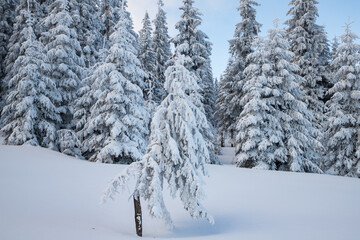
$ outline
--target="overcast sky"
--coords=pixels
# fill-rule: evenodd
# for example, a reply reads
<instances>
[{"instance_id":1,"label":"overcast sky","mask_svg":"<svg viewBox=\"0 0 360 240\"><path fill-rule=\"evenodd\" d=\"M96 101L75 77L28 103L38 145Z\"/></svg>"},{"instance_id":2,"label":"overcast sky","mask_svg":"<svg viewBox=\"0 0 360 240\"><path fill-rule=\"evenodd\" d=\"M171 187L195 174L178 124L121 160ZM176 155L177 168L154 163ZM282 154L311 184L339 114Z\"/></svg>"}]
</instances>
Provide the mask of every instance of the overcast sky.
<instances>
[{"instance_id":1,"label":"overcast sky","mask_svg":"<svg viewBox=\"0 0 360 240\"><path fill-rule=\"evenodd\" d=\"M228 57L228 40L233 37L235 26L241 19L237 8L239 4L239 0L195 0L195 5L203 15L202 17L203 21L201 28L209 37L213 45L212 65L215 77L219 77L226 68ZM352 29L356 34L360 35L360 0L317 0L321 3L318 5L319 15L318 24L325 26L331 41L335 35L340 36L344 31L344 26L350 16L353 22ZM265 35L268 29L273 27L273 19L279 16L280 22L284 22L287 18L286 14L289 8L288 4L291 0L257 0L262 5L257 8L257 19L263 26L261 35ZM141 28L141 22L147 10L152 20L155 17L157 8L157 0L128 0L129 9L133 18L136 32ZM164 0L165 10L167 12L169 31L170 37L174 36L177 32L173 25L179 20L181 13L178 8L182 5L182 0Z\"/></svg>"}]
</instances>

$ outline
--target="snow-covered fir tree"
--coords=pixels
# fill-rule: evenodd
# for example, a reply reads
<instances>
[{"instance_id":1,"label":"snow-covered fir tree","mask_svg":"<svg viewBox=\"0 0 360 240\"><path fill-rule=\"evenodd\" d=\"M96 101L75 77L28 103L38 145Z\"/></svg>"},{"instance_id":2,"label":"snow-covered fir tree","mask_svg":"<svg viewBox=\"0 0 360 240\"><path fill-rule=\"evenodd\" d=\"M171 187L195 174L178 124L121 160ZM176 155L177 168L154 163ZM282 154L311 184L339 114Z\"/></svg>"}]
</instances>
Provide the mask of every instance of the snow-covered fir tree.
<instances>
[{"instance_id":1,"label":"snow-covered fir tree","mask_svg":"<svg viewBox=\"0 0 360 240\"><path fill-rule=\"evenodd\" d=\"M78 36L75 25L76 23L70 11L72 9L76 9L75 2L67 0L55 0L49 5L49 13L47 17L43 19L42 24L47 31L42 34L42 38L51 66L50 78L55 81L62 97L62 101L59 107L60 107L62 118L62 124L58 127L61 128L70 129L74 110L74 102L77 97L77 92L81 85L81 81L84 76L84 62L82 49L78 40Z\"/></svg>"},{"instance_id":2,"label":"snow-covered fir tree","mask_svg":"<svg viewBox=\"0 0 360 240\"><path fill-rule=\"evenodd\" d=\"M210 59L211 51L211 45L206 34L199 29L198 29L202 21L200 16L202 16L198 9L193 6L195 0L183 0L183 6L179 9L183 11L180 19L175 26L180 33L171 40L174 44L177 50L182 54L190 58L192 60L185 63L185 67L190 71L196 74L202 97L201 102L199 107L203 108L210 126L212 126L211 132L200 129L200 131L204 136L207 141L208 146L211 156L211 162L214 163L219 162L215 154L215 130L212 125L214 112L214 108L215 92L213 79Z\"/></svg>"},{"instance_id":3,"label":"snow-covered fir tree","mask_svg":"<svg viewBox=\"0 0 360 240\"><path fill-rule=\"evenodd\" d=\"M324 26L316 26L318 27L317 34L319 37L317 38L316 45L315 49L318 49L319 58L318 56L319 64L319 74L321 78L319 85L323 92L323 95L319 98L322 102L326 103L330 98L326 93L327 93L329 89L333 86L332 82L332 78L330 69L331 53L330 47L330 43L328 39L326 31ZM323 121L320 122L320 123L321 127ZM323 113L326 111L325 108Z\"/></svg>"},{"instance_id":4,"label":"snow-covered fir tree","mask_svg":"<svg viewBox=\"0 0 360 240\"><path fill-rule=\"evenodd\" d=\"M103 47L103 43L104 39L101 32L104 28L104 26L100 19L100 0L78 0L74 2L76 7L73 13L73 17L75 20L78 37L78 40L82 49L84 55L85 65L88 68L92 67L98 62L99 54L99 50Z\"/></svg>"},{"instance_id":5,"label":"snow-covered fir tree","mask_svg":"<svg viewBox=\"0 0 360 240\"><path fill-rule=\"evenodd\" d=\"M153 50L152 34L152 30L150 18L147 11L143 20L143 26L139 33L139 59L142 65L143 70L145 71L147 75L145 80L146 88L144 92L144 96L147 102L155 107L155 103L160 101L162 99L156 99L155 92L159 90L159 85L157 80L155 77L155 53Z\"/></svg>"},{"instance_id":6,"label":"snow-covered fir tree","mask_svg":"<svg viewBox=\"0 0 360 240\"><path fill-rule=\"evenodd\" d=\"M1 0L0 3L0 68L1 66L0 71L1 76L3 76L4 72L3 60L7 54L7 45L13 31L13 26L15 22L15 10L17 2L16 0Z\"/></svg>"},{"instance_id":7,"label":"snow-covered fir tree","mask_svg":"<svg viewBox=\"0 0 360 240\"><path fill-rule=\"evenodd\" d=\"M101 49L99 52L98 62L92 67L88 70L88 76L82 80L82 86L78 92L78 97L75 101L75 109L74 113L73 126L78 138L81 142L84 141L85 133L84 134L85 129L85 125L87 122L90 115L90 111L91 107L95 104L96 99L95 98L94 91L92 88L95 81L103 76L102 70L101 66L105 63L106 58L108 54L108 49Z\"/></svg>"},{"instance_id":8,"label":"snow-covered fir tree","mask_svg":"<svg viewBox=\"0 0 360 240\"><path fill-rule=\"evenodd\" d=\"M313 0L291 0L289 4L291 7L287 14L291 17L286 21L288 37L290 44L289 50L295 54L294 57L293 62L299 66L301 70L300 74L306 81L300 85L306 94L306 101L311 111L313 111L315 117L314 122L317 128L321 130L321 123L323 122L324 112L324 104L322 100L327 89L323 87L330 84L325 82L330 80L322 74L326 68L326 61L324 61L324 50L328 49L328 44L326 34L323 27L316 24L318 13L317 5L319 1Z\"/></svg>"},{"instance_id":9,"label":"snow-covered fir tree","mask_svg":"<svg viewBox=\"0 0 360 240\"><path fill-rule=\"evenodd\" d=\"M81 87L77 93L78 97L75 101L75 106L72 126L76 133L76 135L80 142L84 140L83 129L90 113L90 109L94 102L95 101L91 91L91 87L95 80L96 76L94 72L100 64L103 64L107 55L107 49L103 48L106 38L101 33L105 27L100 18L100 1L78 1L76 8L78 12L75 11L73 15L77 16L77 22L76 26L79 37L79 41L83 51L86 68L86 76L83 78ZM67 135L73 135L71 132Z\"/></svg>"},{"instance_id":10,"label":"snow-covered fir tree","mask_svg":"<svg viewBox=\"0 0 360 240\"><path fill-rule=\"evenodd\" d=\"M338 49L340 45L339 38L335 36L331 44L330 58L330 62L328 68L330 83L331 87L333 87L335 83L336 79L335 76L338 69L332 64L331 63L333 60L337 58ZM332 96L332 94L330 94L329 88L326 93L325 91L325 98L328 100L330 100ZM325 107L325 112L329 111L328 110L326 104ZM326 118L323 123L323 127L326 120Z\"/></svg>"},{"instance_id":11,"label":"snow-covered fir tree","mask_svg":"<svg viewBox=\"0 0 360 240\"><path fill-rule=\"evenodd\" d=\"M11 78L13 78L16 73L14 66L16 59L20 56L21 44L27 39L22 38L21 33L24 27L27 26L27 18L24 13L20 12L27 7L27 2L21 1L16 1L12 2L16 8L15 13L11 13L16 16L14 24L12 30L12 34L8 42L7 49L8 51L3 63L5 68L4 69L5 74L2 80L2 102L0 105L4 105L8 94L12 89L9 89L9 82ZM40 6L37 2L31 2L31 7L33 11L32 17L34 18L34 21L38 21L41 11ZM34 27L34 33L35 31L35 26Z\"/></svg>"},{"instance_id":12,"label":"snow-covered fir tree","mask_svg":"<svg viewBox=\"0 0 360 240\"><path fill-rule=\"evenodd\" d=\"M218 130L221 140L221 146L225 148L225 141L228 137L228 133L230 132L231 138L231 145L234 146L234 139L235 129L233 128L233 124L236 119L233 112L231 112L232 108L230 108L229 104L233 95L233 88L232 90L233 79L229 77L233 74L231 66L233 66L233 60L234 59L230 58L226 69L224 73L220 79L219 88L216 100L216 113L215 113L218 126Z\"/></svg>"},{"instance_id":13,"label":"snow-covered fir tree","mask_svg":"<svg viewBox=\"0 0 360 240\"><path fill-rule=\"evenodd\" d=\"M346 26L346 32L341 37L342 44L338 48L335 59L331 63L333 69L337 70L335 76L335 85L328 91L333 95L331 99L327 104L329 110L326 114L326 126L327 152L325 166L327 173L345 176L356 177L360 177L360 87L360 70L359 66L360 60L360 45L356 43L357 36L352 32L350 26L350 21Z\"/></svg>"},{"instance_id":14,"label":"snow-covered fir tree","mask_svg":"<svg viewBox=\"0 0 360 240\"><path fill-rule=\"evenodd\" d=\"M282 29L269 30L268 40L264 41L260 39L256 41L254 47L255 51L248 56L249 65L244 72L246 78L243 90L244 94L240 103L243 109L237 124L237 133L236 162L239 167L257 168L301 172L322 172L318 166L319 158L318 151L323 149L321 143L316 140L318 132L312 125L312 115L303 101L303 94L299 86L303 79L296 73L300 67L290 62L294 54L287 50L289 45L286 39L286 31Z\"/></svg>"},{"instance_id":15,"label":"snow-covered fir tree","mask_svg":"<svg viewBox=\"0 0 360 240\"><path fill-rule=\"evenodd\" d=\"M331 58L332 62L335 58L337 58L338 51L340 44L339 39L336 35L333 39L331 46L331 51L330 56L331 54Z\"/></svg>"},{"instance_id":16,"label":"snow-covered fir tree","mask_svg":"<svg viewBox=\"0 0 360 240\"><path fill-rule=\"evenodd\" d=\"M102 31L102 34L104 37L103 47L108 47L109 41L110 36L113 32L115 29L115 25L118 23L119 19L119 11L121 7L121 0L101 0L101 15L100 17L104 27Z\"/></svg>"},{"instance_id":17,"label":"snow-covered fir tree","mask_svg":"<svg viewBox=\"0 0 360 240\"><path fill-rule=\"evenodd\" d=\"M331 62L335 59L337 58L338 50L340 45L339 38L336 36L335 36L331 44L331 52L330 54L331 58ZM336 74L337 69L331 64L329 64L331 76L332 76L331 79L332 84L334 84L335 79L334 75Z\"/></svg>"},{"instance_id":18,"label":"snow-covered fir tree","mask_svg":"<svg viewBox=\"0 0 360 240\"><path fill-rule=\"evenodd\" d=\"M4 84L7 85L8 80L15 74L15 72L11 70L13 69L13 65L20 54L20 47L22 43L23 42L27 40L25 39L21 39L20 36L23 29L27 24L26 21L27 21L27 17L25 13L20 12L24 10L23 9L27 8L27 3L23 1L18 4L16 4L16 10L13 14L16 16L12 31L12 33L8 42L7 48L8 50L7 54L4 60L5 70L6 76L7 74L7 79L4 80ZM35 6L33 2L34 7L39 7L39 5ZM34 16L35 19L38 16ZM37 8L36 11L38 10Z\"/></svg>"},{"instance_id":19,"label":"snow-covered fir tree","mask_svg":"<svg viewBox=\"0 0 360 240\"><path fill-rule=\"evenodd\" d=\"M154 95L154 99L158 100L159 98L158 104L166 97L166 93L164 88L165 78L165 71L167 67L167 63L171 56L170 42L170 38L168 34L167 20L165 11L163 9L164 3L163 5L163 0L158 0L158 11L156 16L153 22L154 23L153 42L153 50L155 53L155 77L159 84L159 88L155 91Z\"/></svg>"},{"instance_id":20,"label":"snow-covered fir tree","mask_svg":"<svg viewBox=\"0 0 360 240\"><path fill-rule=\"evenodd\" d=\"M219 130L221 134L231 133L230 134L231 141L234 141L236 129L236 121L242 110L239 105L240 99L242 95L241 91L244 84L244 79L243 72L247 65L246 58L252 51L251 47L252 43L260 31L261 24L256 21L256 11L255 7L260 5L256 1L250 0L240 0L240 4L238 8L242 20L236 26L234 38L229 41L230 45L229 49L230 57L226 70L223 77L223 80L220 84L219 96L217 100L217 114L219 121Z\"/></svg>"},{"instance_id":21,"label":"snow-covered fir tree","mask_svg":"<svg viewBox=\"0 0 360 240\"><path fill-rule=\"evenodd\" d=\"M67 142L62 141L59 147L61 151L69 155L81 156L81 152L83 136L82 131L90 112L90 107L94 104L94 100L90 90L91 85L94 81L94 77L93 72L99 64L103 63L107 53L106 49L103 49L105 39L101 33L102 30L104 30L104 26L100 19L100 1L85 0L87 1L75 1L75 8L72 12L72 15L76 22L76 28L78 36L78 40L81 46L86 69L82 80L82 84L77 93L77 97L74 103L74 111L73 120L71 125L75 132L69 131L59 131L59 137ZM66 148L68 149L62 151L62 149ZM70 149L74 149L71 152Z\"/></svg>"},{"instance_id":22,"label":"snow-covered fir tree","mask_svg":"<svg viewBox=\"0 0 360 240\"><path fill-rule=\"evenodd\" d=\"M97 67L94 73L96 77L91 89L95 102L90 111L90 115L83 131L85 139L83 143L85 156L92 161L107 163L128 163L139 161L142 157L145 151L147 144L147 140L149 119L149 115L144 106L144 100L142 90L139 86L139 82L143 81L146 74L141 68L141 64L137 57L137 50L132 44L136 39L128 27L133 23L124 9L120 11L120 19L113 32L110 37L111 47L108 55L104 63Z\"/></svg>"},{"instance_id":23,"label":"snow-covered fir tree","mask_svg":"<svg viewBox=\"0 0 360 240\"><path fill-rule=\"evenodd\" d=\"M201 14L198 9L193 6L195 0L183 0L183 6L179 8L183 12L180 19L175 26L180 33L171 40L174 43L175 47L182 45L181 51L183 55L189 56L192 60L187 67L187 69L197 74L200 80L199 84L202 90L201 94L203 97L202 103L203 102L207 118L213 125L215 98L214 80L212 73L210 57L212 48L212 44L209 42L208 37L204 32L199 29L199 27L202 23Z\"/></svg>"},{"instance_id":24,"label":"snow-covered fir tree","mask_svg":"<svg viewBox=\"0 0 360 240\"><path fill-rule=\"evenodd\" d=\"M17 18L16 29L21 30L16 36L18 37L18 56L12 66L12 76L9 82L9 87L10 91L3 111L4 115L4 126L1 131L4 133L6 144L19 145L25 144L38 145L55 149L56 133L57 124L61 122L60 114L55 104L61 101L61 94L57 91L55 82L47 76L51 69L47 61L47 57L45 53L44 46L38 41L34 32L34 28L38 23L36 15L38 10L39 5L36 0L21 0L17 10L19 14Z\"/></svg>"},{"instance_id":25,"label":"snow-covered fir tree","mask_svg":"<svg viewBox=\"0 0 360 240\"><path fill-rule=\"evenodd\" d=\"M133 29L133 23L130 14L127 10L127 0L101 0L101 13L100 17L103 24L103 28L102 33L104 37L103 48L109 49L111 45L110 38L111 34L116 30L116 26L119 20L120 16L120 11L125 11L125 15L129 20L127 24L128 31L133 35L132 45L138 50L138 36Z\"/></svg>"},{"instance_id":26,"label":"snow-covered fir tree","mask_svg":"<svg viewBox=\"0 0 360 240\"><path fill-rule=\"evenodd\" d=\"M178 52L175 57L173 65L166 70L166 77L165 88L168 94L157 109L152 121L151 126L150 144L147 149L147 152L140 162L133 164L111 182L104 195L104 199L111 198L123 187L127 185L131 176L135 175L137 180L133 194L135 198L142 198L146 200L148 204L148 208L151 216L165 220L167 224L172 225L170 214L166 208L163 196L163 191L164 181L166 181L172 197L174 198L178 196L182 202L184 207L193 218L204 218L212 223L213 219L202 205L201 201L204 195L203 190L203 175L207 175L206 163L210 158L205 139L199 130L198 125L202 124L204 128L208 128L205 114L193 102L193 98L197 98L201 102L200 88L197 83L197 76L187 70L186 66L192 59L183 55Z\"/></svg>"},{"instance_id":27,"label":"snow-covered fir tree","mask_svg":"<svg viewBox=\"0 0 360 240\"><path fill-rule=\"evenodd\" d=\"M8 46L7 46L10 38L13 32L13 27L15 20L15 8L17 1L15 0L0 0L0 113L2 108L3 102L2 97L4 96L7 83L3 82L3 78L5 77L5 65L4 60L6 56L8 53Z\"/></svg>"},{"instance_id":28,"label":"snow-covered fir tree","mask_svg":"<svg viewBox=\"0 0 360 240\"><path fill-rule=\"evenodd\" d=\"M215 99L215 103L214 108L215 106L214 111L215 109L214 116L214 127L217 128L218 128L218 122L219 122L217 118L217 115L215 114L217 110L216 101L218 99L219 95L220 85L219 87L219 82L218 78L215 78L214 81L214 87L215 95L214 93ZM222 77L221 75L220 80Z\"/></svg>"},{"instance_id":29,"label":"snow-covered fir tree","mask_svg":"<svg viewBox=\"0 0 360 240\"><path fill-rule=\"evenodd\" d=\"M125 18L128 20L124 22L126 23L127 30L130 34L132 36L128 38L129 42L131 45L131 46L137 53L138 55L139 49L139 37L137 33L135 32L134 27L133 21L131 15L129 11L127 10L128 6L127 0L121 0L120 9L125 16ZM133 82L137 84L140 88L140 89L144 89L146 88L146 84L145 83L144 78L140 78L134 77L133 80ZM116 31L116 26L115 29Z\"/></svg>"}]
</instances>

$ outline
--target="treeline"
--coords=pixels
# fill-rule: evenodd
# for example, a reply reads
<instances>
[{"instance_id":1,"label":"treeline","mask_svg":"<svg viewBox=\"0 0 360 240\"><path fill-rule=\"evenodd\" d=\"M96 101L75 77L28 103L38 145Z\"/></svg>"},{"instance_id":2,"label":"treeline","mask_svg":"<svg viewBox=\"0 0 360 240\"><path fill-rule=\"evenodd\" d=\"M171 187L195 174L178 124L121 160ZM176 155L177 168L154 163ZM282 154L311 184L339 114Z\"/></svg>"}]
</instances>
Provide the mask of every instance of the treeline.
<instances>
[{"instance_id":1,"label":"treeline","mask_svg":"<svg viewBox=\"0 0 360 240\"><path fill-rule=\"evenodd\" d=\"M290 1L289 19L285 21L286 29L279 29L277 19L273 30L269 30L266 38L259 37L261 24L256 21L256 8L259 4L252 0L241 0L239 9L242 20L236 27L234 37L230 42L231 57L221 81L217 106L218 126L223 139L228 136L236 147L236 165L243 167L302 172L326 173L354 177L360 177L360 91L360 47L356 42L357 36L351 32L351 21L346 24L345 33L340 37L341 43L336 37L330 46L324 27L317 24L318 12L317 6L318 2L314 0Z\"/></svg>"},{"instance_id":2,"label":"treeline","mask_svg":"<svg viewBox=\"0 0 360 240\"><path fill-rule=\"evenodd\" d=\"M256 19L257 2L253 0L240 0L239 9L241 20L236 26L234 38L230 40L230 59L218 87L213 77L210 58L212 46L206 34L199 29L202 21L200 12L193 6L194 0L183 0L181 19L175 26L179 33L173 38L169 37L163 1L158 0L158 11L152 23L147 13L143 20L143 27L138 34L133 29L133 23L125 0L1 0L0 17L1 131L7 144L16 145L29 144L48 148L81 158L107 163L130 163L140 161L144 156L151 159L165 151L164 159L180 154L183 160L190 156L208 163L217 163L218 147L228 140L236 147L236 165L241 167L288 171L326 173L355 177L360 177L360 47L356 42L357 36L351 32L351 22L347 22L344 34L330 45L325 28L317 24L318 12L316 0L291 1L285 29L279 29L277 20L266 38L259 37L261 25ZM160 140L165 142L161 150L153 148ZM176 51L171 52L171 43Z\"/></svg>"},{"instance_id":3,"label":"treeline","mask_svg":"<svg viewBox=\"0 0 360 240\"><path fill-rule=\"evenodd\" d=\"M199 86L187 91L190 96L195 90L202 97L193 99L194 103L207 117L199 126L201 133L206 139L206 145L210 152L210 157L206 162L217 163L214 141L215 131L213 124L215 97L215 92L210 60L211 45L206 35L197 28L201 23L200 13L192 6L194 1L184 1L183 16L176 26L179 31L178 35L171 39L168 34L166 14L163 8L163 1L159 0L157 14L152 24L147 13L143 21L143 27L138 35L133 29L133 23L125 0L79 1L81 0L1 0L1 7L1 84L2 108L1 121L5 144L17 145L28 144L49 148L69 155L105 163L130 163L138 161L142 158L149 143L150 120L156 108L170 92L165 90L165 70L174 65L177 60L177 53L171 53L170 43L174 44L180 55L186 56L186 61L181 63L189 70Z\"/></svg>"}]
</instances>

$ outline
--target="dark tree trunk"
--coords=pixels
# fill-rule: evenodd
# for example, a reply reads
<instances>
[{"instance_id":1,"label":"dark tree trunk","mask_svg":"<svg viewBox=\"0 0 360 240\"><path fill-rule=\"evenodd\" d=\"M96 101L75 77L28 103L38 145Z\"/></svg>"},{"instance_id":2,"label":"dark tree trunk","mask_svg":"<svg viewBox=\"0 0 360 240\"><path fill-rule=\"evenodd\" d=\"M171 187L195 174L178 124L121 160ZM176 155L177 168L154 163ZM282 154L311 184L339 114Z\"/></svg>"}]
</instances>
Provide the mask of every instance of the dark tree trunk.
<instances>
[{"instance_id":1,"label":"dark tree trunk","mask_svg":"<svg viewBox=\"0 0 360 240\"><path fill-rule=\"evenodd\" d=\"M135 218L136 230L136 234L140 237L142 237L142 215L141 206L140 197L135 197L135 196L133 197L134 201Z\"/></svg>"},{"instance_id":2,"label":"dark tree trunk","mask_svg":"<svg viewBox=\"0 0 360 240\"><path fill-rule=\"evenodd\" d=\"M222 132L221 135L221 147L225 147L225 141L224 132Z\"/></svg>"},{"instance_id":3,"label":"dark tree trunk","mask_svg":"<svg viewBox=\"0 0 360 240\"><path fill-rule=\"evenodd\" d=\"M234 147L234 141L235 143L234 138L234 134L235 136L234 130L231 130L230 132L231 134L230 138L231 136L231 147Z\"/></svg>"}]
</instances>

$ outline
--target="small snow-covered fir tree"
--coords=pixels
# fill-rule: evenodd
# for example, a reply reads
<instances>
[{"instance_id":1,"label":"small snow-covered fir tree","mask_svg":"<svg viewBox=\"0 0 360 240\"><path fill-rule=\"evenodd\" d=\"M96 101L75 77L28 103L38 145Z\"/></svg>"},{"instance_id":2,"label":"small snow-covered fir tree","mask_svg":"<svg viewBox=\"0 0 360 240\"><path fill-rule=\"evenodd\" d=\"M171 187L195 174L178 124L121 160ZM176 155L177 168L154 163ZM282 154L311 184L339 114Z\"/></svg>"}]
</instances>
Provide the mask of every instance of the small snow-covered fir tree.
<instances>
[{"instance_id":1,"label":"small snow-covered fir tree","mask_svg":"<svg viewBox=\"0 0 360 240\"><path fill-rule=\"evenodd\" d=\"M324 104L322 100L326 89L324 86L329 86L328 79L324 74L327 67L326 64L324 50L328 49L328 42L324 28L316 24L318 13L317 5L319 1L313 0L291 0L289 4L291 7L287 14L291 17L286 21L288 37L290 44L289 50L295 54L292 61L300 67L300 76L307 80L300 85L305 92L306 101L314 115L314 123L317 129L321 129L321 123L323 122L324 112Z\"/></svg>"},{"instance_id":2,"label":"small snow-covered fir tree","mask_svg":"<svg viewBox=\"0 0 360 240\"><path fill-rule=\"evenodd\" d=\"M331 54L331 60L334 61L332 60L336 59L338 52L339 47L340 45L339 38L336 36L335 36L332 42L331 47L331 51L330 56Z\"/></svg>"},{"instance_id":3,"label":"small snow-covered fir tree","mask_svg":"<svg viewBox=\"0 0 360 240\"><path fill-rule=\"evenodd\" d=\"M238 9L242 18L241 22L237 24L235 29L234 38L229 41L230 45L229 50L231 56L222 81L220 84L219 97L217 100L217 114L219 121L219 131L223 134L230 133L231 141L234 141L236 129L236 122L241 112L241 108L239 105L240 99L242 95L241 91L244 84L244 79L243 72L247 65L246 58L252 51L251 47L252 43L260 31L261 24L256 21L256 11L255 7L259 5L255 0L241 0Z\"/></svg>"},{"instance_id":4,"label":"small snow-covered fir tree","mask_svg":"<svg viewBox=\"0 0 360 240\"><path fill-rule=\"evenodd\" d=\"M269 30L268 40L264 42L260 39L256 41L254 47L255 51L248 56L249 65L245 70L245 83L243 89L244 94L240 103L243 109L237 124L237 137L236 160L239 167L257 168L301 172L322 172L318 166L319 158L318 151L322 149L321 143L316 140L316 130L312 125L312 116L303 100L303 93L299 88L302 78L295 73L300 70L297 65L291 63L292 53L288 51L288 42L286 38L286 31L281 29Z\"/></svg>"},{"instance_id":5,"label":"small snow-covered fir tree","mask_svg":"<svg viewBox=\"0 0 360 240\"><path fill-rule=\"evenodd\" d=\"M158 103L160 103L167 95L164 88L165 78L165 71L167 67L167 63L171 56L170 42L170 38L168 34L167 20L165 11L163 9L164 3L163 5L163 0L158 0L158 11L156 16L153 22L154 23L153 42L153 50L155 53L155 77L159 84L159 88L155 91L154 95L154 99L159 100Z\"/></svg>"},{"instance_id":6,"label":"small snow-covered fir tree","mask_svg":"<svg viewBox=\"0 0 360 240\"><path fill-rule=\"evenodd\" d=\"M359 67L360 57L360 45L355 42L358 37L351 31L350 27L351 23L346 23L346 30L345 34L341 36L342 43L339 47L335 58L331 64L333 68L337 70L335 76L335 86L328 91L332 96L331 100L327 103L328 111L326 114L326 126L327 152L325 166L327 173L345 176L356 177L360 177L360 88L360 71Z\"/></svg>"},{"instance_id":7,"label":"small snow-covered fir tree","mask_svg":"<svg viewBox=\"0 0 360 240\"><path fill-rule=\"evenodd\" d=\"M5 136L5 144L20 145L25 144L38 145L55 149L56 133L56 126L61 120L56 104L61 101L61 94L56 90L56 85L51 79L46 76L50 72L50 67L47 62L47 57L44 50L44 46L37 40L33 29L38 23L36 18L37 4L36 0L21 0L18 10L19 14L16 23L18 30L21 24L22 30L16 35L19 39L19 55L12 66L13 75L9 82L9 92L3 112L4 118L4 127L1 129ZM25 25L22 24L25 19Z\"/></svg>"},{"instance_id":8,"label":"small snow-covered fir tree","mask_svg":"<svg viewBox=\"0 0 360 240\"><path fill-rule=\"evenodd\" d=\"M215 151L215 130L213 126L214 104L215 92L213 79L210 59L211 51L211 45L206 34L199 29L201 22L201 14L198 9L193 6L195 0L183 0L183 6L179 9L183 11L180 19L177 23L175 27L179 30L179 34L171 40L174 44L177 50L182 54L188 57L192 60L187 62L185 66L188 70L196 75L199 82L198 83L200 87L201 100L198 104L199 109L204 109L204 112L211 127L210 131L206 130L200 128L200 132L204 135L211 155L211 163L217 163L218 161Z\"/></svg>"},{"instance_id":9,"label":"small snow-covered fir tree","mask_svg":"<svg viewBox=\"0 0 360 240\"><path fill-rule=\"evenodd\" d=\"M192 103L195 96L200 100L199 87L197 83L196 75L188 71L185 66L191 59L183 55L178 52L174 60L173 66L169 67L166 72L166 77L165 88L169 94L162 102L158 108L152 120L151 127L150 144L145 155L141 161L132 165L121 174L115 178L106 190L104 196L104 201L108 198L113 198L120 188L126 186L131 176L135 175L137 182L133 194L135 198L144 198L147 202L150 215L154 217L164 219L168 224L172 226L172 221L169 213L165 205L163 194L163 190L164 180L169 186L170 192L173 197L179 196L185 208L193 218L204 218L212 223L213 219L202 205L201 201L203 197L203 175L207 175L205 163L209 161L210 157L207 149L206 142L198 128L199 124L207 125L206 117L202 110ZM203 126L206 128L210 126Z\"/></svg>"},{"instance_id":10,"label":"small snow-covered fir tree","mask_svg":"<svg viewBox=\"0 0 360 240\"><path fill-rule=\"evenodd\" d=\"M51 72L50 76L52 80L56 82L58 88L62 96L62 101L59 107L62 113L62 125L58 128L71 129L71 122L73 118L74 107L73 103L77 97L77 92L81 85L81 81L84 76L84 61L81 47L79 42L74 20L71 14L70 10L75 8L73 1L65 0L55 0L49 5L49 13L47 17L43 19L42 24L47 31L42 34L42 38L51 66Z\"/></svg>"},{"instance_id":11,"label":"small snow-covered fir tree","mask_svg":"<svg viewBox=\"0 0 360 240\"><path fill-rule=\"evenodd\" d=\"M159 87L158 81L155 77L155 53L153 50L152 34L152 30L150 18L147 11L143 20L143 27L139 33L139 59L141 63L143 68L147 75L145 80L146 88L144 92L144 96L148 103L151 104L157 103L161 101L161 99L156 99L157 96L154 91L158 91L160 86Z\"/></svg>"},{"instance_id":12,"label":"small snow-covered fir tree","mask_svg":"<svg viewBox=\"0 0 360 240\"><path fill-rule=\"evenodd\" d=\"M96 77L91 89L95 102L90 111L90 115L83 131L85 140L83 143L84 147L85 155L92 161L107 163L128 163L139 161L144 154L147 143L149 116L144 107L144 100L141 88L139 86L139 82L143 81L145 74L137 57L137 51L132 44L136 40L129 29L131 22L124 8L120 13L120 19L115 28L116 29L110 37L111 47L108 55L104 63L98 66L94 73Z\"/></svg>"},{"instance_id":13,"label":"small snow-covered fir tree","mask_svg":"<svg viewBox=\"0 0 360 240\"><path fill-rule=\"evenodd\" d=\"M67 155L76 157L82 159L83 159L82 153L81 150L82 145L78 137L75 132L75 131L67 129L61 129L56 132L57 136L56 137L56 144L60 152Z\"/></svg>"}]
</instances>

